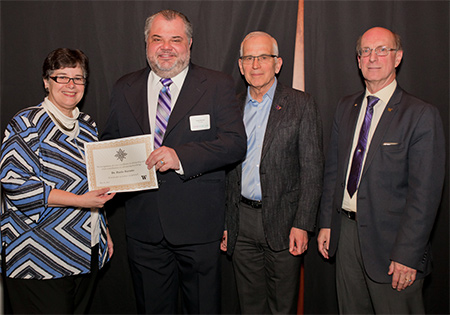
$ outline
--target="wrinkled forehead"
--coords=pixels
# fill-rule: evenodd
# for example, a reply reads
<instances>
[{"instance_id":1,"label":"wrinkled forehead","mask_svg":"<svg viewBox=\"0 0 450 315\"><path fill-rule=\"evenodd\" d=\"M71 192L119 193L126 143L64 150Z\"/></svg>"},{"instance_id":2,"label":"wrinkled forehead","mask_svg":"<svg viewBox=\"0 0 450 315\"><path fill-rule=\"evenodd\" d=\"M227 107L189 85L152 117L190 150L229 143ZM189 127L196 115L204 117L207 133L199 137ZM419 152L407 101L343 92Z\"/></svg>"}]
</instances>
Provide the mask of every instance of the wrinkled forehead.
<instances>
[{"instance_id":1,"label":"wrinkled forehead","mask_svg":"<svg viewBox=\"0 0 450 315\"><path fill-rule=\"evenodd\" d=\"M395 46L395 41L394 34L388 30L386 29L374 29L368 31L362 36L361 41L361 47L369 47L374 48L380 46L396 47Z\"/></svg>"},{"instance_id":2,"label":"wrinkled forehead","mask_svg":"<svg viewBox=\"0 0 450 315\"><path fill-rule=\"evenodd\" d=\"M243 43L243 50L245 55L249 54L246 52L259 52L269 54L275 53L273 51L273 47L274 45L272 40L269 36L258 35L245 39Z\"/></svg>"}]
</instances>

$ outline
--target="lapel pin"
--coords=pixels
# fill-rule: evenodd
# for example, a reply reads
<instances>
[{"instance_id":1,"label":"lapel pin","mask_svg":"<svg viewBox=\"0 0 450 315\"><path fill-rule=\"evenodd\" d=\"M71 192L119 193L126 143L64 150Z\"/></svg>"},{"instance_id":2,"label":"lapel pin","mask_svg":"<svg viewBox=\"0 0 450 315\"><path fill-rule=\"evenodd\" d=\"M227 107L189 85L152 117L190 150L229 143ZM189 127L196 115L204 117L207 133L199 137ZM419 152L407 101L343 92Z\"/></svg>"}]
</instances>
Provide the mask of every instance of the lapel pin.
<instances>
[{"instance_id":1,"label":"lapel pin","mask_svg":"<svg viewBox=\"0 0 450 315\"><path fill-rule=\"evenodd\" d=\"M280 105L276 105L276 108L277 110L281 110L282 107Z\"/></svg>"},{"instance_id":2,"label":"lapel pin","mask_svg":"<svg viewBox=\"0 0 450 315\"><path fill-rule=\"evenodd\" d=\"M358 104L356 103L354 104L355 108Z\"/></svg>"},{"instance_id":3,"label":"lapel pin","mask_svg":"<svg viewBox=\"0 0 450 315\"><path fill-rule=\"evenodd\" d=\"M388 110L390 113L393 109L394 108L388 108Z\"/></svg>"}]
</instances>

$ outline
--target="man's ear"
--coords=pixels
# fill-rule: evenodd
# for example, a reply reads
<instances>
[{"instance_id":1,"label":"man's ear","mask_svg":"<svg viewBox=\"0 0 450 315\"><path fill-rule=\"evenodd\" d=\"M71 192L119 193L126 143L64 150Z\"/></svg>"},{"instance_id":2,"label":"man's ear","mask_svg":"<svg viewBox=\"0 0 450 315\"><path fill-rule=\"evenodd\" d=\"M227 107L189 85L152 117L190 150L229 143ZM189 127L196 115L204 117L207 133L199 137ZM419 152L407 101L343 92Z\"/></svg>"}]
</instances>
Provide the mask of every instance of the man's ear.
<instances>
[{"instance_id":1,"label":"man's ear","mask_svg":"<svg viewBox=\"0 0 450 315\"><path fill-rule=\"evenodd\" d=\"M281 69L281 67L283 63L283 61L281 57L276 57L275 70L275 74L278 74Z\"/></svg>"},{"instance_id":2,"label":"man's ear","mask_svg":"<svg viewBox=\"0 0 450 315\"><path fill-rule=\"evenodd\" d=\"M397 68L397 67L401 62L403 55L403 50L400 50L396 52L395 63L395 68Z\"/></svg>"},{"instance_id":3,"label":"man's ear","mask_svg":"<svg viewBox=\"0 0 450 315\"><path fill-rule=\"evenodd\" d=\"M240 71L241 74L244 75L244 72L242 63L242 59L239 58L238 63Z\"/></svg>"}]
</instances>

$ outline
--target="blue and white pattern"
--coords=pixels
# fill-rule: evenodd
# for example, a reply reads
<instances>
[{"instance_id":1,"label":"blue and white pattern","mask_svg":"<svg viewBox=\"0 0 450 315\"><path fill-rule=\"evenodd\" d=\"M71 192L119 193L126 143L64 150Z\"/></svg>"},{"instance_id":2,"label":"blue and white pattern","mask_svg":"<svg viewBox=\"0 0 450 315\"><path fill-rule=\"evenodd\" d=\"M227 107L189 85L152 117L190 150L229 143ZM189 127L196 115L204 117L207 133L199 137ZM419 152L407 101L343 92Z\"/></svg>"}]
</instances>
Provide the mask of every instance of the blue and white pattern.
<instances>
[{"instance_id":1,"label":"blue and white pattern","mask_svg":"<svg viewBox=\"0 0 450 315\"><path fill-rule=\"evenodd\" d=\"M88 191L85 162L83 156L85 143L97 141L97 131L95 122L86 114L80 112L79 119L80 134L73 140L59 130L41 104L23 110L16 114L6 128L2 149L0 167L0 174L2 189L1 228L1 244L5 249L6 275L11 278L26 279L53 279L90 272L91 248L91 209L60 207L47 207L48 195L52 189L64 190L80 195ZM102 211L100 211L99 269L108 259L106 237L106 223Z\"/></svg>"}]
</instances>

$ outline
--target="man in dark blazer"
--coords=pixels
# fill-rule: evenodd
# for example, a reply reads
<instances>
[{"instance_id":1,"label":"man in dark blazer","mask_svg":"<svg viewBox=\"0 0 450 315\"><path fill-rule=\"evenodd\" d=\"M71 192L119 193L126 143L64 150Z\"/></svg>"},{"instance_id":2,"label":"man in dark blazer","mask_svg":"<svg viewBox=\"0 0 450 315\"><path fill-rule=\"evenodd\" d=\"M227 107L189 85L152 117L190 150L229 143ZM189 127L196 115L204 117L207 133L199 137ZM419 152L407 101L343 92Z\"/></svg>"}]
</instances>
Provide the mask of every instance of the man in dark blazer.
<instances>
[{"instance_id":1,"label":"man in dark blazer","mask_svg":"<svg viewBox=\"0 0 450 315\"><path fill-rule=\"evenodd\" d=\"M375 27L364 33L357 43L358 64L366 83L366 91L345 97L339 103L335 116L328 155L325 168L324 187L320 211L320 231L318 237L318 249L326 259L336 254L336 280L340 313L366 314L373 313L424 313L422 298L423 278L431 272L430 235L440 201L444 179L445 149L442 123L437 109L407 93L398 86L396 80L396 68L401 62L403 52L399 36L384 28ZM366 144L362 145L363 130L369 130L364 140ZM362 151L363 159L356 158Z\"/></svg>"},{"instance_id":2,"label":"man in dark blazer","mask_svg":"<svg viewBox=\"0 0 450 315\"><path fill-rule=\"evenodd\" d=\"M247 136L247 155L244 161L231 170L227 177L227 196L226 229L221 249L231 254L235 271L240 305L242 313L261 314L273 313L286 314L296 313L300 275L301 255L306 251L308 244L308 232L314 229L322 187L323 160L321 119L313 98L306 93L292 89L277 82L276 75L280 70L283 61L278 55L278 46L276 40L265 32L252 32L246 36L241 45L239 64L240 70L249 85L248 92L240 96Z\"/></svg>"},{"instance_id":3,"label":"man in dark blazer","mask_svg":"<svg viewBox=\"0 0 450 315\"><path fill-rule=\"evenodd\" d=\"M221 73L190 64L190 49L192 42L192 26L184 15L172 10L164 10L148 18L145 27L145 35L147 46L147 57L150 67L124 76L116 84L112 94L110 115L102 139L112 139L153 133L155 137L155 149L146 161L149 168L156 166L159 188L155 190L127 193L125 197L127 242L130 265L139 313L177 313L178 292L181 288L184 313L220 313L220 242L223 232L225 204L225 166L240 160L245 155L246 138L240 111L235 98L234 85L231 78ZM161 98L171 105L171 111L165 133L160 137L162 119L158 112ZM166 88L167 80L159 80L171 78L172 83ZM163 142L158 145L158 136Z\"/></svg>"}]
</instances>

